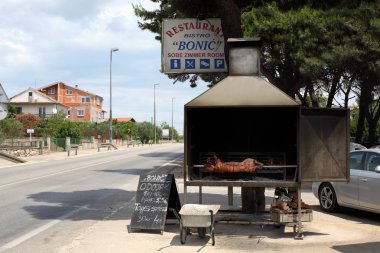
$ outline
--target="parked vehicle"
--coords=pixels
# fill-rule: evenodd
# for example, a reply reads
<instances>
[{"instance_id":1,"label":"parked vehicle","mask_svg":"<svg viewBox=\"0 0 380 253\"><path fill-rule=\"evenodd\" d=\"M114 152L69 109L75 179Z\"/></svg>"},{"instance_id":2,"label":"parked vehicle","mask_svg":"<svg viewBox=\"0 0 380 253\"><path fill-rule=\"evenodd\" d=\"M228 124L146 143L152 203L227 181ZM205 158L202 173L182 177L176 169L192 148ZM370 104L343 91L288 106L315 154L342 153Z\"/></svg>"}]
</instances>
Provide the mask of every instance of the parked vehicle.
<instances>
[{"instance_id":1,"label":"parked vehicle","mask_svg":"<svg viewBox=\"0 0 380 253\"><path fill-rule=\"evenodd\" d=\"M350 152L349 158L350 174L350 182L316 182L312 184L312 189L314 194L319 200L320 206L324 211L331 212L338 210L339 206L343 206L378 213L380 214L380 199L379 195L380 189L380 149L365 149L361 150Z\"/></svg>"},{"instance_id":2,"label":"parked vehicle","mask_svg":"<svg viewBox=\"0 0 380 253\"><path fill-rule=\"evenodd\" d=\"M352 142L350 142L350 151L358 150L367 149L366 147L360 144Z\"/></svg>"},{"instance_id":3,"label":"parked vehicle","mask_svg":"<svg viewBox=\"0 0 380 253\"><path fill-rule=\"evenodd\" d=\"M369 148L373 149L380 149L380 145L376 145Z\"/></svg>"}]
</instances>

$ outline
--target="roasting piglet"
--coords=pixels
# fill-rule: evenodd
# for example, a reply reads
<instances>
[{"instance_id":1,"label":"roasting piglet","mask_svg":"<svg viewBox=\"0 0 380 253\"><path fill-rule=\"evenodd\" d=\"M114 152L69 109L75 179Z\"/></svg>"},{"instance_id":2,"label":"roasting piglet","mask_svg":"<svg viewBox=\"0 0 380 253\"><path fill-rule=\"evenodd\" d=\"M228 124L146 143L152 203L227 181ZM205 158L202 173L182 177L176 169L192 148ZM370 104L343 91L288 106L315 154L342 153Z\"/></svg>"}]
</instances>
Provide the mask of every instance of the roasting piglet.
<instances>
[{"instance_id":1,"label":"roasting piglet","mask_svg":"<svg viewBox=\"0 0 380 253\"><path fill-rule=\"evenodd\" d=\"M209 157L206 162L205 167L208 172L225 173L232 173L241 172L252 173L256 171L257 169L261 169L263 166L263 164L254 159L250 158L247 158L241 162L222 162L219 158L215 156L216 157Z\"/></svg>"}]
</instances>

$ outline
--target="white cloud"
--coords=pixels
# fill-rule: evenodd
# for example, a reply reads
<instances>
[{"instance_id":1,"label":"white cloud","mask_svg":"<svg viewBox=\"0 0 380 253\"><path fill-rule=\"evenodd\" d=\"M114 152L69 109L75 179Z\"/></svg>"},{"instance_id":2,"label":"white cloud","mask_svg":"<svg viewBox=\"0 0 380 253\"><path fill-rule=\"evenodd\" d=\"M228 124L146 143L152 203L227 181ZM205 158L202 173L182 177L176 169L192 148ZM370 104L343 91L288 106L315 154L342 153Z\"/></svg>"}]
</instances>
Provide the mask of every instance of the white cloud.
<instances>
[{"instance_id":1,"label":"white cloud","mask_svg":"<svg viewBox=\"0 0 380 253\"><path fill-rule=\"evenodd\" d=\"M17 73L19 68L28 67L34 68L36 66L40 64L40 63L36 58L35 52L32 51L30 47L27 46L25 42L29 41L28 35L22 31L17 29L8 29L0 28L0 34L5 35L0 37L0 47L1 63L0 76L13 75L11 74Z\"/></svg>"}]
</instances>

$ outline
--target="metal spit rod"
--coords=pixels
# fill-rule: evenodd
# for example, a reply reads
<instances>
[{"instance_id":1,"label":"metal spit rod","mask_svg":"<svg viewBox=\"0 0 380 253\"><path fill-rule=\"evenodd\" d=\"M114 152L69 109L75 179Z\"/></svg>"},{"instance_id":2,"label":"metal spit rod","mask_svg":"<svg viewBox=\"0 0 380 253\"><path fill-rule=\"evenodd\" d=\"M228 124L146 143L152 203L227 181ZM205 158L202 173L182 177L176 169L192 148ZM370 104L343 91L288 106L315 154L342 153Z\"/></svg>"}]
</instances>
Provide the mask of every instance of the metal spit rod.
<instances>
[{"instance_id":1,"label":"metal spit rod","mask_svg":"<svg viewBox=\"0 0 380 253\"><path fill-rule=\"evenodd\" d=\"M294 168L298 166L296 165L266 165L261 168ZM193 167L198 168L203 168L206 166L202 165L193 165Z\"/></svg>"}]
</instances>

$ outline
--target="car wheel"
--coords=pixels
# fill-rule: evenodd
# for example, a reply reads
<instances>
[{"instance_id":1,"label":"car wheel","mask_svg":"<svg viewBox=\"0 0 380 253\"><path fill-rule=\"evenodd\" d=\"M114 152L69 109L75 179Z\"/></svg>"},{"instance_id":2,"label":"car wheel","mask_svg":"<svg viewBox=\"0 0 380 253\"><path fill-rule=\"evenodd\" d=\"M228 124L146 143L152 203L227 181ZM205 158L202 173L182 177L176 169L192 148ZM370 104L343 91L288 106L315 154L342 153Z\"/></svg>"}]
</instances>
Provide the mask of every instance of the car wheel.
<instances>
[{"instance_id":1,"label":"car wheel","mask_svg":"<svg viewBox=\"0 0 380 253\"><path fill-rule=\"evenodd\" d=\"M335 191L331 184L325 183L321 185L319 192L319 199L320 205L324 211L331 212L332 212L336 211L339 207L337 200Z\"/></svg>"}]
</instances>

